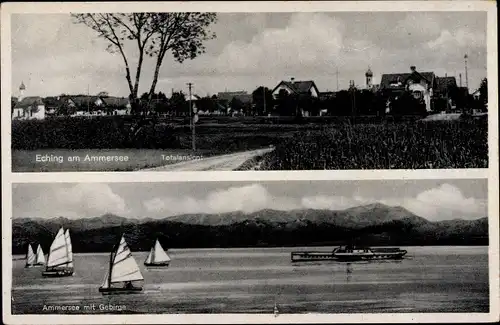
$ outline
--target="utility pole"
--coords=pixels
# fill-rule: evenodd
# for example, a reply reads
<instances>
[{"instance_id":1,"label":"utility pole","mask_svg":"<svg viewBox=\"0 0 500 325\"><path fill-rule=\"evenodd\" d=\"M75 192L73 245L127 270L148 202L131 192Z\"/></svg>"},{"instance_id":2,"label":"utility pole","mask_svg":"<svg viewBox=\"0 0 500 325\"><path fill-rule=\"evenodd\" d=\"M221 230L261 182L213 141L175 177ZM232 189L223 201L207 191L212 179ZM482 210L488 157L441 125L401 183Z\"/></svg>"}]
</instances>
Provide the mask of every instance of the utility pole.
<instances>
[{"instance_id":1,"label":"utility pole","mask_svg":"<svg viewBox=\"0 0 500 325\"><path fill-rule=\"evenodd\" d=\"M339 82L338 77L339 73L338 70L338 66L336 69L336 78L337 88L337 92L339 89Z\"/></svg>"},{"instance_id":2,"label":"utility pole","mask_svg":"<svg viewBox=\"0 0 500 325\"><path fill-rule=\"evenodd\" d=\"M192 83L187 83L189 91L189 109L190 125L190 129L192 129L192 112L191 95Z\"/></svg>"},{"instance_id":3,"label":"utility pole","mask_svg":"<svg viewBox=\"0 0 500 325\"><path fill-rule=\"evenodd\" d=\"M469 92L468 81L468 72L467 63L468 55L466 54L464 55L465 67L465 79L467 91Z\"/></svg>"},{"instance_id":4,"label":"utility pole","mask_svg":"<svg viewBox=\"0 0 500 325\"><path fill-rule=\"evenodd\" d=\"M189 91L189 106L190 118L190 122L192 134L192 150L194 151L196 150L195 139L195 124L194 117L195 119L195 114L193 114L192 99L192 83L188 83Z\"/></svg>"},{"instance_id":5,"label":"utility pole","mask_svg":"<svg viewBox=\"0 0 500 325\"><path fill-rule=\"evenodd\" d=\"M263 85L263 113L265 116L266 112L266 89Z\"/></svg>"},{"instance_id":6,"label":"utility pole","mask_svg":"<svg viewBox=\"0 0 500 325\"><path fill-rule=\"evenodd\" d=\"M90 100L89 89L89 85L88 83L87 92L87 107L88 113L90 116Z\"/></svg>"}]
</instances>

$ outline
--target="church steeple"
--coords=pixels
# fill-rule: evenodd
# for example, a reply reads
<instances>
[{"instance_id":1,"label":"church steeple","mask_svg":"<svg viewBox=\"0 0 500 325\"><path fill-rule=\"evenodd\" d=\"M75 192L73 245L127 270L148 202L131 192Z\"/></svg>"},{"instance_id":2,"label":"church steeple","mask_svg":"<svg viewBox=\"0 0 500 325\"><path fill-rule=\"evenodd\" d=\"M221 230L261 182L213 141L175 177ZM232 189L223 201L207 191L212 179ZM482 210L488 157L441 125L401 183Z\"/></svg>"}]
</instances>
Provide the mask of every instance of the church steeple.
<instances>
[{"instance_id":1,"label":"church steeple","mask_svg":"<svg viewBox=\"0 0 500 325\"><path fill-rule=\"evenodd\" d=\"M367 88L371 88L372 86L372 81L373 73L370 68L369 66L368 69L365 74L366 80L366 86Z\"/></svg>"},{"instance_id":2,"label":"church steeple","mask_svg":"<svg viewBox=\"0 0 500 325\"><path fill-rule=\"evenodd\" d=\"M24 96L24 92L26 88L26 85L25 87L24 82L21 82L21 83L19 87L19 96L18 101L21 101L22 100Z\"/></svg>"}]
</instances>

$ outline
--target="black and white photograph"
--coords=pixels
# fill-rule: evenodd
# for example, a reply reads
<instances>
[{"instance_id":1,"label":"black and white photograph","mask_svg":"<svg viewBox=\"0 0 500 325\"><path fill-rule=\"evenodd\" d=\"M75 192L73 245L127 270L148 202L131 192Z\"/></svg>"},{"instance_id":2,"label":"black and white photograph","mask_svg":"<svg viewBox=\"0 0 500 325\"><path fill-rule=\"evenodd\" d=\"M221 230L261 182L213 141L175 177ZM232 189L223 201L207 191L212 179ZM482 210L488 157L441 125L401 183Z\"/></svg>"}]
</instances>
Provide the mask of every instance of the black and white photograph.
<instances>
[{"instance_id":1,"label":"black and white photograph","mask_svg":"<svg viewBox=\"0 0 500 325\"><path fill-rule=\"evenodd\" d=\"M237 313L270 315L320 313L335 314L370 313L489 313L490 307L488 249L489 249L487 179L446 179L438 180L279 181L241 182L43 183L13 184L12 255L12 314L230 314Z\"/></svg>"},{"instance_id":2,"label":"black and white photograph","mask_svg":"<svg viewBox=\"0 0 500 325\"><path fill-rule=\"evenodd\" d=\"M11 14L11 144L13 172L135 171L326 170L488 168L488 138L487 11L433 11L261 12L184 12L32 13Z\"/></svg>"}]
</instances>

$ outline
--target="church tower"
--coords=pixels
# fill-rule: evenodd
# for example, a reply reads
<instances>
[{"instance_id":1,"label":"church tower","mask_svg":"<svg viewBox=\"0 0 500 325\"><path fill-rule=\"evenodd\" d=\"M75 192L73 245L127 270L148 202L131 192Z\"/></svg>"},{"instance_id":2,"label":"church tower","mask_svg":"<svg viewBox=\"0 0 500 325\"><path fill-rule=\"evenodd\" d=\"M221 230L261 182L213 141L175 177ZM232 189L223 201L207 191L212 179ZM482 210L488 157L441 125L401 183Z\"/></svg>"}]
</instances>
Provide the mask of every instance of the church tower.
<instances>
[{"instance_id":1,"label":"church tower","mask_svg":"<svg viewBox=\"0 0 500 325\"><path fill-rule=\"evenodd\" d=\"M371 89L372 87L372 80L373 74L370 68L369 67L365 74L366 80L366 88Z\"/></svg>"},{"instance_id":2,"label":"church tower","mask_svg":"<svg viewBox=\"0 0 500 325\"><path fill-rule=\"evenodd\" d=\"M19 102L24 98L24 94L26 87L23 82L22 82L20 86L19 87L19 93L18 102Z\"/></svg>"}]
</instances>

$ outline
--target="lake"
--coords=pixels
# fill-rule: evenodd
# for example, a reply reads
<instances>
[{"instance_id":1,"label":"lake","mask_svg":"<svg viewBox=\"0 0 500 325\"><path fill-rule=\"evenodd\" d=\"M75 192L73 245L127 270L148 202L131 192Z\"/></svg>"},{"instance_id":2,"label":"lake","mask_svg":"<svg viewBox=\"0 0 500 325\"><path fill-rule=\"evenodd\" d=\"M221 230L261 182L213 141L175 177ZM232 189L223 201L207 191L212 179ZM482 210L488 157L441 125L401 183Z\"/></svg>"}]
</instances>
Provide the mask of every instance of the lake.
<instances>
[{"instance_id":1,"label":"lake","mask_svg":"<svg viewBox=\"0 0 500 325\"><path fill-rule=\"evenodd\" d=\"M211 249L172 249L168 251L172 261L167 269L147 270L143 264L148 252L132 252L144 276L144 292L140 294L103 296L98 291L108 267L109 255L100 253L74 254L75 273L73 277L57 278L44 278L41 274L43 268L24 268L25 261L14 255L13 265L12 314L127 313L272 313L275 303L281 313L348 313L489 312L488 247L449 247L407 247L408 254L405 259L398 261L343 262L327 261L290 263L290 251L319 250L331 251L334 247ZM46 310L51 306L67 306L79 310L65 311Z\"/></svg>"}]
</instances>

